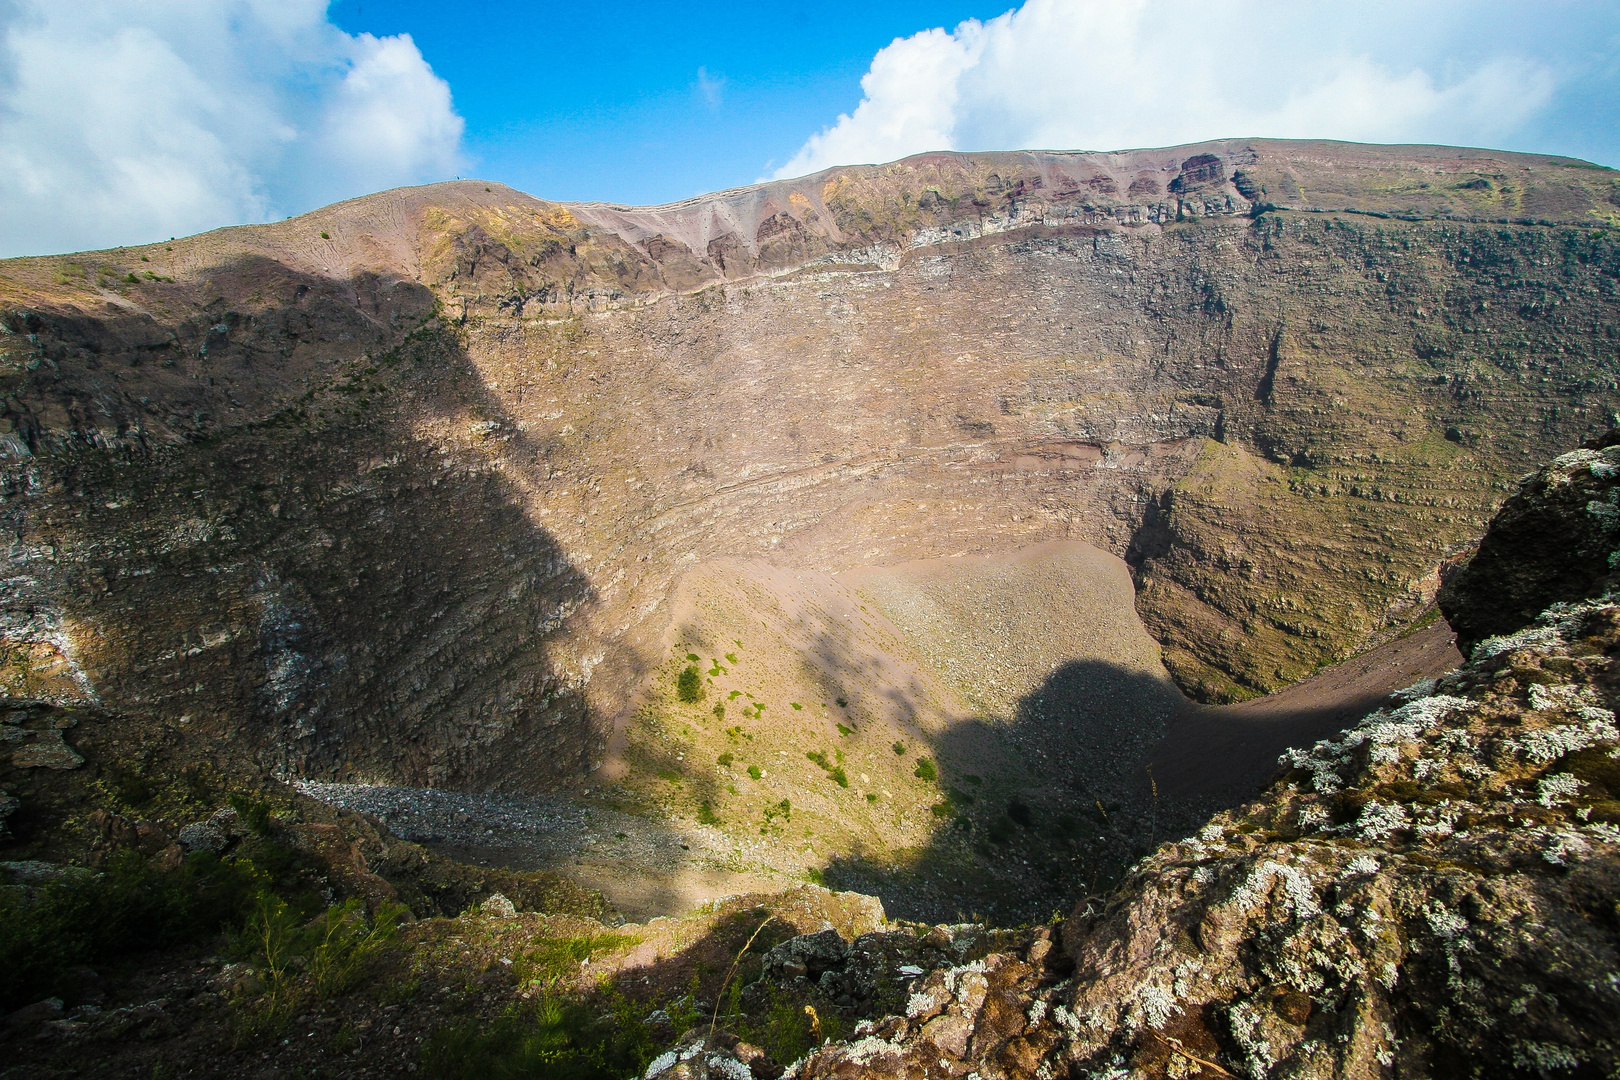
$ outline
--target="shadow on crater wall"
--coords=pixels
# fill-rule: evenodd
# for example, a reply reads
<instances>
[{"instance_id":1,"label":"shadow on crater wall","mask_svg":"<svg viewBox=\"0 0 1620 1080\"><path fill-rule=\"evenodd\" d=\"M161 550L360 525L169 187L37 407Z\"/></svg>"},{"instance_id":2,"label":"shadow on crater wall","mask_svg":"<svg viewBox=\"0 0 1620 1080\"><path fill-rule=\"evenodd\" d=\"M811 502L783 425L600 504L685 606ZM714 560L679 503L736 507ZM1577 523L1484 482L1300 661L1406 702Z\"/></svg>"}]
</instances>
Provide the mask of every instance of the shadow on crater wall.
<instances>
[{"instance_id":1,"label":"shadow on crater wall","mask_svg":"<svg viewBox=\"0 0 1620 1080\"><path fill-rule=\"evenodd\" d=\"M498 466L476 439L513 429L451 331L432 318L433 295L414 282L332 282L258 260L222 271L212 285L226 296L172 324L26 313L49 369L12 389L13 424L33 444L33 456L8 462L6 524L14 539L3 621L9 638L66 640L106 708L127 718L105 756L147 771L208 764L229 773L254 760L278 774L447 786L549 785L583 776L605 740L581 692L590 672L564 641L570 616L593 599L590 584L526 510L522 486L543 476L544 448L515 445Z\"/></svg>"},{"instance_id":2,"label":"shadow on crater wall","mask_svg":"<svg viewBox=\"0 0 1620 1080\"><path fill-rule=\"evenodd\" d=\"M1213 813L1258 796L1277 774L1281 751L1334 735L1370 711L1391 691L1454 667L1460 660L1444 623L1322 672L1284 692L1237 706L1214 708L1191 703L1165 681L1096 660L1064 664L1019 702L1013 721L1002 726L977 721L954 726L934 743L950 813L935 830L932 840L903 867L863 855L834 859L824 872L829 886L879 894L892 916L929 921L984 917L1001 924L1043 919L1111 886L1131 864L1161 843L1193 833ZM986 763L982 748L991 742L1006 748L1005 762Z\"/></svg>"}]
</instances>

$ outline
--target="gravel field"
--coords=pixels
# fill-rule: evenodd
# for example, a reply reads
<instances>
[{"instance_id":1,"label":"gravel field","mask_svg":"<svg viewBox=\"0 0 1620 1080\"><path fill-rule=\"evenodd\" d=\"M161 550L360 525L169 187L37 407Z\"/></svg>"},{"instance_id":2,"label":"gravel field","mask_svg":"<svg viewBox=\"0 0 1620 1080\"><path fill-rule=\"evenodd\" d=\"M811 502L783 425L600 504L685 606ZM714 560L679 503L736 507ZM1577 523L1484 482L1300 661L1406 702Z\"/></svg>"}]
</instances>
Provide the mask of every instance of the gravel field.
<instances>
[{"instance_id":1,"label":"gravel field","mask_svg":"<svg viewBox=\"0 0 1620 1080\"><path fill-rule=\"evenodd\" d=\"M758 858L758 852L742 852L722 834L702 827L682 828L594 803L588 797L490 794L394 786L297 781L295 786L301 793L334 806L375 816L397 835L466 863L520 870L550 870L563 873L604 894L629 919L682 915L705 901L762 888L777 889L795 879Z\"/></svg>"},{"instance_id":2,"label":"gravel field","mask_svg":"<svg viewBox=\"0 0 1620 1080\"><path fill-rule=\"evenodd\" d=\"M568 862L593 845L611 846L619 856L679 859L693 839L644 818L562 796L518 796L377 785L298 781L294 785L301 793L334 806L375 816L400 838L431 845L481 846L493 844L524 847L538 857Z\"/></svg>"}]
</instances>

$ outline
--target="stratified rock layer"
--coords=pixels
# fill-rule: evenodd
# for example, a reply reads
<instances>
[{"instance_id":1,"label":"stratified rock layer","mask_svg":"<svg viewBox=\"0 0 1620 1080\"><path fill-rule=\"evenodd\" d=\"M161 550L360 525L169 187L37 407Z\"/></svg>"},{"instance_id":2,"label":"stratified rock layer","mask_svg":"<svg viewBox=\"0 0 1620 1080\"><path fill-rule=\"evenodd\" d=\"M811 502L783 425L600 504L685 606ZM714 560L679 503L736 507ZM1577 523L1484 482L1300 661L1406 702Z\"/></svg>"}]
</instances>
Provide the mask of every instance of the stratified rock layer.
<instances>
[{"instance_id":1,"label":"stratified rock layer","mask_svg":"<svg viewBox=\"0 0 1620 1080\"><path fill-rule=\"evenodd\" d=\"M1400 631L1432 596L1439 562L1469 544L1522 466L1606 428L1616 403L1617 249L1605 231L1620 203L1613 172L1566 159L1442 148L1229 141L1120 154L936 154L726 192L667 207L563 206L474 181L383 193L286 221L138 248L7 262L0 269L6 567L0 633L11 646L1 678L21 696L123 717L125 743L169 771L215 753L285 775L412 784L563 786L588 776L659 663L673 582L695 565L731 557L823 571L1082 539L1133 563L1141 614L1179 685L1205 700L1239 699L1280 686Z\"/></svg>"}]
</instances>

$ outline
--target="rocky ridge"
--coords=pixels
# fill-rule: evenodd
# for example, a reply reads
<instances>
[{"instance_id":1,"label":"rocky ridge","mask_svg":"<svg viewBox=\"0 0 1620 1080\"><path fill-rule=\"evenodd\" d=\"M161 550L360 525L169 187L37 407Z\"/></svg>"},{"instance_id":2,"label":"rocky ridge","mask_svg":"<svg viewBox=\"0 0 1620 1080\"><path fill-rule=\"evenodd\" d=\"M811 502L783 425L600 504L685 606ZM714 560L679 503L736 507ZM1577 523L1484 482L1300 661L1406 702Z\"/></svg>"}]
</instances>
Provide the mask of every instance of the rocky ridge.
<instances>
[{"instance_id":1,"label":"rocky ridge","mask_svg":"<svg viewBox=\"0 0 1620 1080\"><path fill-rule=\"evenodd\" d=\"M1338 737L1284 754L1286 773L1261 801L1214 817L1197 835L1165 846L1140 863L1110 897L1085 900L1061 927L1074 972L1056 983L1028 956L1004 950L926 974L897 1013L862 1025L853 1038L817 1050L790 1070L796 1077L1368 1077L1609 1075L1620 1061L1620 990L1613 979L1620 962L1620 732L1615 723L1615 663L1620 654L1620 604L1605 587L1596 597L1560 598L1528 625L1478 642L1464 668L1405 690ZM1566 549L1598 518L1611 551L1620 541L1613 522L1586 509L1616 491L1620 448L1575 450L1528 479L1482 547L1480 561L1522 560L1526 573L1556 574ZM697 1040L659 1061L649 1075L741 1076L722 1047ZM1515 526L1528 513L1554 529L1529 541ZM1463 610L1495 598L1471 596L1461 575L1451 600Z\"/></svg>"}]
</instances>

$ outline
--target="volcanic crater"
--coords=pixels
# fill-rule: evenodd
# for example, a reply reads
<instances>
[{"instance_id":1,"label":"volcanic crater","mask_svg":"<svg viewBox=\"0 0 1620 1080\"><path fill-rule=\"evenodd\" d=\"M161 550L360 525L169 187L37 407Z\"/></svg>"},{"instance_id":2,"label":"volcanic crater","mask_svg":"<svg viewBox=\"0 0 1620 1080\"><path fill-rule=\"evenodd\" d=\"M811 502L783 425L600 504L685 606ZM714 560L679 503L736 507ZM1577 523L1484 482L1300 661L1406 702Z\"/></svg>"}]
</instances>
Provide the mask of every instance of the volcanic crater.
<instances>
[{"instance_id":1,"label":"volcanic crater","mask_svg":"<svg viewBox=\"0 0 1620 1080\"><path fill-rule=\"evenodd\" d=\"M923 155L644 208L553 203L479 180L384 192L290 219L158 244L0 264L5 690L14 700L74 717L62 743L85 771L12 765L13 832L27 857L59 856L69 843L52 823L84 800L83 777L116 792L282 781L472 864L572 874L637 916L678 913L702 899L806 879L874 893L904 917L1034 919L1105 886L1155 844L1262 790L1282 749L1333 735L1391 691L1460 662L1433 600L1448 562L1471 547L1518 475L1617 421L1616 174L1572 159L1442 147L1229 140L1164 150Z\"/></svg>"}]
</instances>

